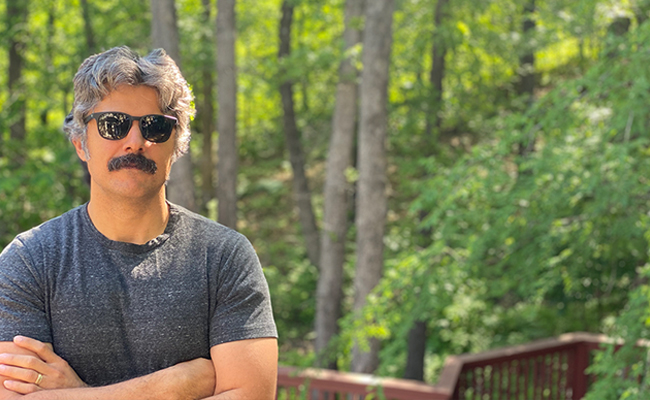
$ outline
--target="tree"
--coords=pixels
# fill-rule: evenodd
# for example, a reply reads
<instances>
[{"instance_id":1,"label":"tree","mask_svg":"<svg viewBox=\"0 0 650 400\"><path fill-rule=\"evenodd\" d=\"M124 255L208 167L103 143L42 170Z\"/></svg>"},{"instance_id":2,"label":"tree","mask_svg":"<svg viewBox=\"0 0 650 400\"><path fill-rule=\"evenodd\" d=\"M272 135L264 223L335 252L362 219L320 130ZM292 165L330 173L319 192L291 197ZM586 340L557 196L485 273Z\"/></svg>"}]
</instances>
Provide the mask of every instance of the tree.
<instances>
[{"instance_id":1,"label":"tree","mask_svg":"<svg viewBox=\"0 0 650 400\"><path fill-rule=\"evenodd\" d=\"M447 45L444 39L442 26L447 14L446 10L449 0L438 0L435 7L433 43L431 53L432 63L429 77L430 81L430 99L427 105L427 115L425 129L425 139L427 156L432 156L434 147L434 128L439 131L441 126L441 115L443 96L443 81L445 73L445 59L447 51ZM408 337L407 361L403 378L424 381L424 364L427 335L427 325L426 321L418 319L413 324ZM430 244L431 229L421 228L418 233L422 238L422 242L425 246ZM419 217L421 223L426 217L427 213L423 212Z\"/></svg>"},{"instance_id":2,"label":"tree","mask_svg":"<svg viewBox=\"0 0 650 400\"><path fill-rule=\"evenodd\" d=\"M215 116L213 92L215 67L214 64L214 52L210 51L214 46L213 40L214 35L209 33L215 31L212 29L206 29L206 33L203 38L207 44L207 56L202 67L202 74L201 85L202 99L199 112L201 123L201 131L203 139L202 146L201 175L202 179L202 209L205 213L207 204L214 195L213 177L214 165L212 153L213 149L213 141L212 136L215 129ZM211 23L211 4L210 0L202 0L203 10L203 24L207 27L214 27Z\"/></svg>"},{"instance_id":3,"label":"tree","mask_svg":"<svg viewBox=\"0 0 650 400\"><path fill-rule=\"evenodd\" d=\"M298 208L303 235L305 239L308 258L313 265L318 266L320 250L319 234L314 214L308 180L305 171L305 158L301 142L300 133L296 123L293 94L293 82L287 75L286 65L282 68L284 77L281 79L280 90L284 115L283 122L286 141L293 173L293 183L294 197ZM294 6L291 0L284 0L282 4L282 15L279 30L280 45L278 55L281 66L291 54L291 31L293 19Z\"/></svg>"},{"instance_id":4,"label":"tree","mask_svg":"<svg viewBox=\"0 0 650 400\"><path fill-rule=\"evenodd\" d=\"M386 159L387 119L387 95L392 38L393 0L374 0L367 3L363 45L363 68L360 93L360 121L358 159L359 166L358 197L356 209L357 241L357 262L354 283L354 310L358 313L364 306L368 295L381 279L384 262L383 258L385 223L387 208L386 186L387 182ZM357 343L353 350L352 371L371 373L377 368L379 343L377 339L370 338L368 348Z\"/></svg>"},{"instance_id":5,"label":"tree","mask_svg":"<svg viewBox=\"0 0 650 400\"><path fill-rule=\"evenodd\" d=\"M528 0L524 7L524 20L522 28L524 43L522 54L520 56L520 64L518 73L519 77L519 81L517 90L517 94L522 97L526 106L530 106L534 99L535 81L535 46L533 41L536 24L533 15L535 11L535 0Z\"/></svg>"},{"instance_id":6,"label":"tree","mask_svg":"<svg viewBox=\"0 0 650 400\"><path fill-rule=\"evenodd\" d=\"M92 22L90 11L90 6L87 0L81 0L82 12L84 23L84 30L87 50L88 54L93 54L97 52L94 32Z\"/></svg>"},{"instance_id":7,"label":"tree","mask_svg":"<svg viewBox=\"0 0 650 400\"><path fill-rule=\"evenodd\" d=\"M443 83L446 68L445 59L447 52L447 44L444 37L442 25L447 15L446 9L450 0L438 0L436 4L434 19L434 38L431 51L432 63L429 77L431 86L430 91L430 97L428 115L426 123L426 136L431 142L434 128L439 129L441 125L440 111L442 107Z\"/></svg>"},{"instance_id":8,"label":"tree","mask_svg":"<svg viewBox=\"0 0 650 400\"><path fill-rule=\"evenodd\" d=\"M334 144L339 122L360 110L335 99L340 87L354 87L352 74L342 77L342 53L358 66L363 46L343 50L344 6L353 0L290 1L294 8L290 52L277 63L278 29L281 1L236 2L237 42L237 224L258 249L273 293L284 364L306 366L315 364L309 336L316 325L318 355L333 356L316 360L319 366L346 367L355 334L381 338L379 375L419 377L426 360L425 379L432 382L445 355L522 342L567 331L608 329L611 318L620 314L634 285L646 286L635 268L647 262L647 225L636 226L648 210L647 103L649 30L646 26L650 0L614 2L602 0L550 1L519 1L421 0L400 2L394 23L388 113L390 132L386 147L390 210L386 220L383 277L364 307L365 327L352 322L352 286L348 281L355 255L353 208L347 208L348 230L333 218L345 209L330 189L339 181L354 198L356 177L345 151ZM6 1L0 4L5 42L0 62L0 131L3 138L0 172L0 243L6 244L17 234L88 200L75 154L60 132L60 122L70 110L73 75L94 41L95 51L124 44L144 53L151 44L151 4L124 0L45 1L29 3L26 22L15 29L8 24ZM194 125L194 177L206 202L216 197L216 148L216 14L207 15L206 3L216 10L216 1L176 1L183 74L194 87L198 112ZM286 81L293 83L294 116L306 162L317 223L322 199L320 275L307 256L292 184L279 87ZM26 141L10 140L10 125L18 120L9 94L9 35L24 32L22 85L26 98ZM339 335L331 345L320 332L326 306L330 330ZM337 299L339 270L328 270L344 258L343 301ZM522 90L527 79L534 80L534 101ZM12 160L13 148L25 149L23 165ZM517 150L528 150L533 131L536 145L523 158ZM622 338L647 337L647 333L622 332ZM637 322L622 319L617 323L623 330ZM632 311L645 314L647 306L639 302ZM446 2L449 16L434 11ZM344 25L359 30L363 19ZM196 158L202 156L200 176ZM92 40L85 33L89 21Z\"/></svg>"},{"instance_id":9,"label":"tree","mask_svg":"<svg viewBox=\"0 0 650 400\"><path fill-rule=\"evenodd\" d=\"M361 42L361 30L358 20L363 16L364 0L347 0L345 12L344 57L340 65L332 127L326 170L326 177L324 191L324 211L321 241L320 267L317 292L316 329L315 349L320 358L318 365L336 369L336 359L328 356L325 352L331 339L338 331L338 321L341 315L343 272L350 195L351 187L345 174L347 169L352 166L354 138L357 114L358 86L358 70L353 64L351 50Z\"/></svg>"},{"instance_id":10,"label":"tree","mask_svg":"<svg viewBox=\"0 0 650 400\"><path fill-rule=\"evenodd\" d=\"M174 0L151 0L152 22L152 42L154 48L163 48L177 64L180 68L181 64L180 60L179 37L176 19L176 12ZM172 168L167 186L167 198L172 202L193 211L196 211L196 204L194 190L193 169L191 154L188 148L187 154L176 160Z\"/></svg>"},{"instance_id":11,"label":"tree","mask_svg":"<svg viewBox=\"0 0 650 400\"><path fill-rule=\"evenodd\" d=\"M8 0L6 5L9 46L9 58L8 79L9 95L10 125L10 138L21 141L25 140L26 132L26 97L23 79L24 57L26 34L28 8L29 2Z\"/></svg>"},{"instance_id":12,"label":"tree","mask_svg":"<svg viewBox=\"0 0 650 400\"><path fill-rule=\"evenodd\" d=\"M218 221L223 224L232 228L236 228L237 220L237 170L238 157L236 140L237 100L236 66L235 57L235 36L236 32L235 19L235 0L217 0L217 71L218 109L217 127L219 135L218 150L218 183L217 188L218 210Z\"/></svg>"},{"instance_id":13,"label":"tree","mask_svg":"<svg viewBox=\"0 0 650 400\"><path fill-rule=\"evenodd\" d=\"M53 1L49 6L47 14L47 23L46 27L47 37L45 41L43 55L45 63L45 67L43 71L43 80L45 81L42 90L45 97L49 99L52 94L52 88L55 83L53 61L54 57L53 40L55 29L55 17L56 5ZM48 121L49 107L45 107L40 114L41 124L46 128Z\"/></svg>"}]
</instances>

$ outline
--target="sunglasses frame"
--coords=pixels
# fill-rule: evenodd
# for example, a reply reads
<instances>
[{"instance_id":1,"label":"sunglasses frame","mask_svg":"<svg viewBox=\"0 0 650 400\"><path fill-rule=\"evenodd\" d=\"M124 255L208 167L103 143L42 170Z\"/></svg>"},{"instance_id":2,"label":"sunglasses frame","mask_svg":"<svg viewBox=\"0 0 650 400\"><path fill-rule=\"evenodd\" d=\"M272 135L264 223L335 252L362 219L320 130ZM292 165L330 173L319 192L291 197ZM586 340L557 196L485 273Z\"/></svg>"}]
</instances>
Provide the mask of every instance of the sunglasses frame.
<instances>
[{"instance_id":1,"label":"sunglasses frame","mask_svg":"<svg viewBox=\"0 0 650 400\"><path fill-rule=\"evenodd\" d=\"M164 143L170 138L174 128L178 123L178 119L173 116L161 114L149 114L141 116L132 116L124 112L110 111L106 111L104 112L98 112L90 114L84 118L84 123L87 124L94 118L97 122L97 129L100 136L107 140L120 140L125 138L128 134L133 124L133 121L138 121L140 124L140 132L144 139L153 143ZM120 132L120 136L114 137L111 135L107 135L103 134L99 124L100 120L105 114L118 114L126 116L128 122L128 126L125 130ZM143 131L141 120L148 117L162 117L173 122L172 127L169 132L155 132L151 133L146 125ZM163 133L162 140L150 140L156 135L158 135Z\"/></svg>"}]
</instances>

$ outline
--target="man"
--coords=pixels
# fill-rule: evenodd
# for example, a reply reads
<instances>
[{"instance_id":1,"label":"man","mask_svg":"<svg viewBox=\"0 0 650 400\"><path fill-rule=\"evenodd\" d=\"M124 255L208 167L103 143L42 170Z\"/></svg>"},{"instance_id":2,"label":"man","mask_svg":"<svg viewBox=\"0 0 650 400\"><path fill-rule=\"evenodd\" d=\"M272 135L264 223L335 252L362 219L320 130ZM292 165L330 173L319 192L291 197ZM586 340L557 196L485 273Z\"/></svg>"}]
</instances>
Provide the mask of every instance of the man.
<instances>
[{"instance_id":1,"label":"man","mask_svg":"<svg viewBox=\"0 0 650 400\"><path fill-rule=\"evenodd\" d=\"M0 256L0 399L216 399L274 399L277 371L277 336L266 282L252 246L242 235L166 201L165 184L173 161L188 149L192 94L173 60L159 49L142 58L124 46L87 58L74 78L75 100L71 114L63 126L81 160L87 162L91 183L89 202L16 237Z\"/></svg>"}]
</instances>

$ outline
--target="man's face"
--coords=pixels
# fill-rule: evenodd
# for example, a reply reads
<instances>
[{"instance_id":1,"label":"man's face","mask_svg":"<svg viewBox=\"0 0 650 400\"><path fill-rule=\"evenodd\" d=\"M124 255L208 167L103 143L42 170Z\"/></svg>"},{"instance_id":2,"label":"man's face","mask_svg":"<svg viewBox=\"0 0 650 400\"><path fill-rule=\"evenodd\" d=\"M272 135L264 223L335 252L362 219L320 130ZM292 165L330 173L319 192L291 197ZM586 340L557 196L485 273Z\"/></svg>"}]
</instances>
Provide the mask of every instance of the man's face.
<instances>
[{"instance_id":1,"label":"man's face","mask_svg":"<svg viewBox=\"0 0 650 400\"><path fill-rule=\"evenodd\" d=\"M83 150L80 141L74 141L78 156L87 163L91 178L91 194L111 196L113 198L125 197L132 198L154 197L160 195L170 172L176 129L172 133L171 137L165 143L155 143L145 140L140 133L140 121L134 121L127 136L119 140L108 140L101 137L98 132L96 119L91 119L87 125L87 140L88 158ZM157 90L147 86L134 86L122 85L108 94L90 113L94 113L110 111L123 112L135 117L151 114L163 114L158 106ZM138 163L126 162L116 163L115 160L124 161L124 156L133 156L140 155L155 163L156 169L143 170L138 167Z\"/></svg>"}]
</instances>

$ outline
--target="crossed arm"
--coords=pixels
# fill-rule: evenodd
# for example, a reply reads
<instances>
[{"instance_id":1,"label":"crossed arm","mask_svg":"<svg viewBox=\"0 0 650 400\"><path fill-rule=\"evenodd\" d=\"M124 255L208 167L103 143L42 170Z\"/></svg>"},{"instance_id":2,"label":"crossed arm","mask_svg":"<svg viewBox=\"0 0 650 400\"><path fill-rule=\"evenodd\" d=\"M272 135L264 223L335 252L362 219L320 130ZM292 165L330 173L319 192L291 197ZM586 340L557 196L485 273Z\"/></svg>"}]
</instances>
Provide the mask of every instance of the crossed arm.
<instances>
[{"instance_id":1,"label":"crossed arm","mask_svg":"<svg viewBox=\"0 0 650 400\"><path fill-rule=\"evenodd\" d=\"M226 343L212 347L210 352L212 361L201 358L178 364L142 377L111 385L99 387L88 387L65 361L53 352L51 345L23 337L16 337L13 342L0 342L0 400L53 400L73 398L79 400L129 400L135 398L146 400L167 400L204 399L209 400L274 399L277 371L277 341L273 338L250 339ZM40 373L42 377L38 385L34 384Z\"/></svg>"}]
</instances>

